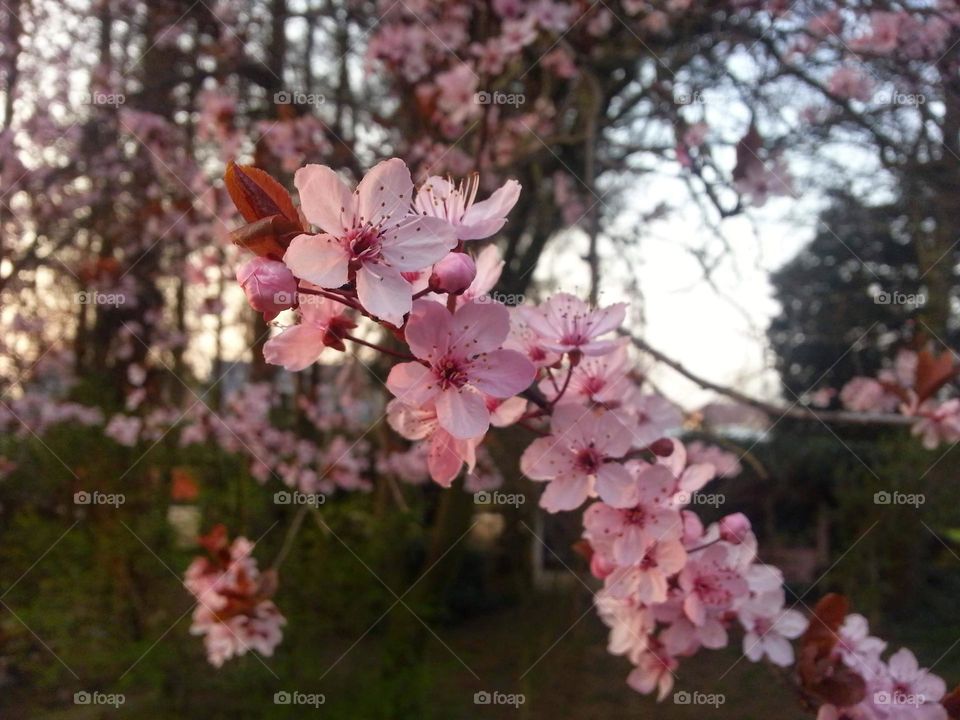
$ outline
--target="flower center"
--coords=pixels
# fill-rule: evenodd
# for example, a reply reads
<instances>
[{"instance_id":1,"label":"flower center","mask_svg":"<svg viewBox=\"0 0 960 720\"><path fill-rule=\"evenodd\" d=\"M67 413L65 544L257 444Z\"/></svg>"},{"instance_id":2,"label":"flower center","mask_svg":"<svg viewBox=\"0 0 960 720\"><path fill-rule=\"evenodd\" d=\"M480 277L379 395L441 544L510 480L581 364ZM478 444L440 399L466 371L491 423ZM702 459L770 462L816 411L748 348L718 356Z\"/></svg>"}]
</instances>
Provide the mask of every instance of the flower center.
<instances>
[{"instance_id":1,"label":"flower center","mask_svg":"<svg viewBox=\"0 0 960 720\"><path fill-rule=\"evenodd\" d=\"M445 390L452 387L457 388L461 388L467 383L468 375L462 363L455 358L446 357L435 367L435 371L438 377L441 388Z\"/></svg>"},{"instance_id":2,"label":"flower center","mask_svg":"<svg viewBox=\"0 0 960 720\"><path fill-rule=\"evenodd\" d=\"M352 228L343 236L343 242L351 255L351 265L359 265L365 261L374 260L379 257L381 249L380 234L378 229L368 226L357 228Z\"/></svg>"},{"instance_id":3,"label":"flower center","mask_svg":"<svg viewBox=\"0 0 960 720\"><path fill-rule=\"evenodd\" d=\"M603 460L602 456L591 444L577 452L575 458L575 464L576 468L585 474L593 475L599 470Z\"/></svg>"}]
</instances>

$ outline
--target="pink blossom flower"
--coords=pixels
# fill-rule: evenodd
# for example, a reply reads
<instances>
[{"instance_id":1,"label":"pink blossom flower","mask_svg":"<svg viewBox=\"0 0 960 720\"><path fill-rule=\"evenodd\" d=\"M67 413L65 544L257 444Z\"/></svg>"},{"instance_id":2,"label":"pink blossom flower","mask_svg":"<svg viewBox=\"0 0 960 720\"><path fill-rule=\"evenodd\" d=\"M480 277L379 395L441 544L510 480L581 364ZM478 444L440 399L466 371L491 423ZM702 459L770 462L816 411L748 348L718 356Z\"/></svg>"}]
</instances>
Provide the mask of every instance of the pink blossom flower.
<instances>
[{"instance_id":1,"label":"pink blossom flower","mask_svg":"<svg viewBox=\"0 0 960 720\"><path fill-rule=\"evenodd\" d=\"M676 406L661 395L655 394L642 395L625 405L625 411L635 418L635 425L633 429L635 445L642 447L650 444L661 438L665 437L669 431L678 428L682 422L683 416Z\"/></svg>"},{"instance_id":2,"label":"pink blossom flower","mask_svg":"<svg viewBox=\"0 0 960 720\"><path fill-rule=\"evenodd\" d=\"M955 443L960 441L960 399L953 398L942 403L930 400L923 403L916 412L918 418L910 430L912 434L921 437L923 446L930 450L934 449L942 443Z\"/></svg>"},{"instance_id":3,"label":"pink blossom flower","mask_svg":"<svg viewBox=\"0 0 960 720\"><path fill-rule=\"evenodd\" d=\"M911 718L919 720L947 720L947 711L939 702L946 692L946 686L942 678L931 673L925 668L920 668L916 658L908 648L902 648L889 658L882 680L871 688L874 692L873 699L881 713L896 720Z\"/></svg>"},{"instance_id":4,"label":"pink blossom flower","mask_svg":"<svg viewBox=\"0 0 960 720\"><path fill-rule=\"evenodd\" d=\"M483 394L505 399L527 388L536 374L533 365L518 352L500 349L509 331L509 312L503 305L470 303L464 305L453 314L437 302L419 300L415 305L406 329L406 339L412 352L420 361L395 365L388 376L387 387L406 404L419 407L434 401L439 424L455 438L468 439L482 435L489 428L490 416Z\"/></svg>"},{"instance_id":5,"label":"pink blossom flower","mask_svg":"<svg viewBox=\"0 0 960 720\"><path fill-rule=\"evenodd\" d=\"M326 166L309 165L297 171L295 181L306 218L321 229L321 234L296 236L284 255L284 261L295 275L323 288L339 288L349 282L355 282L357 294L363 307L372 314L399 327L412 304L412 286L400 273L420 271L440 260L457 242L451 225L441 218L418 216L412 210L413 185L408 168L401 159L391 159L380 163L366 174L352 194L333 170Z\"/></svg>"},{"instance_id":6,"label":"pink blossom flower","mask_svg":"<svg viewBox=\"0 0 960 720\"><path fill-rule=\"evenodd\" d=\"M775 665L787 667L794 663L794 652L790 640L797 638L806 630L808 623L805 617L797 611L791 609L783 610L784 596L782 588L778 586L776 590L762 592L744 602L738 611L738 617L745 631L743 642L743 653L750 661L758 662L766 655Z\"/></svg>"},{"instance_id":7,"label":"pink blossom flower","mask_svg":"<svg viewBox=\"0 0 960 720\"><path fill-rule=\"evenodd\" d=\"M726 451L715 445L709 445L699 441L693 441L686 445L688 461L696 463L708 463L714 466L718 477L734 477L742 473L742 466L737 456L733 453Z\"/></svg>"},{"instance_id":8,"label":"pink blossom flower","mask_svg":"<svg viewBox=\"0 0 960 720\"><path fill-rule=\"evenodd\" d=\"M648 694L656 690L658 701L667 697L673 687L674 681L673 671L679 666L677 660L667 653L664 647L655 638L651 638L650 644L645 652L637 659L636 666L628 676L627 682L630 687L643 694Z\"/></svg>"},{"instance_id":9,"label":"pink blossom flower","mask_svg":"<svg viewBox=\"0 0 960 720\"><path fill-rule=\"evenodd\" d=\"M585 404L600 403L608 407L618 407L632 385L630 381L627 353L624 340L610 354L594 357L584 357L571 371L570 381L563 396L564 402L577 401ZM539 388L549 400L553 400L559 395L562 388L562 382L556 379L547 378L540 383Z\"/></svg>"},{"instance_id":10,"label":"pink blossom flower","mask_svg":"<svg viewBox=\"0 0 960 720\"><path fill-rule=\"evenodd\" d=\"M655 543L647 549L639 562L628 566L619 566L605 578L605 588L613 597L633 597L639 602L646 604L666 602L668 598L669 580L684 568L688 555L682 544L675 540L664 540Z\"/></svg>"},{"instance_id":11,"label":"pink blossom flower","mask_svg":"<svg viewBox=\"0 0 960 720\"><path fill-rule=\"evenodd\" d=\"M260 573L255 560L251 556L253 545L247 538L239 537L229 543L224 526L217 526L211 533L199 540L211 556L196 558L186 570L184 585L196 598L198 604L193 613L192 634L203 635L209 662L218 668L231 657L242 655L252 649L268 657L282 638L281 626L286 622L270 598L277 580L274 573Z\"/></svg>"},{"instance_id":12,"label":"pink blossom flower","mask_svg":"<svg viewBox=\"0 0 960 720\"><path fill-rule=\"evenodd\" d=\"M540 500L540 505L550 512L575 509L596 491L605 502L615 505L620 503L624 494L632 484L632 476L618 460L631 448L631 436L621 419L613 412L604 411L597 413L577 405L564 404L556 407L552 418L550 435L536 440L525 450L521 458L521 470L530 479L550 482Z\"/></svg>"},{"instance_id":13,"label":"pink blossom flower","mask_svg":"<svg viewBox=\"0 0 960 720\"><path fill-rule=\"evenodd\" d=\"M452 436L440 426L435 407L429 405L423 408L412 408L395 399L388 404L387 411L388 424L400 435L410 440L423 441L426 447L426 465L431 478L442 487L449 487L460 472L465 463L471 473L476 465L476 449L483 436L472 439L459 439Z\"/></svg>"},{"instance_id":14,"label":"pink blossom flower","mask_svg":"<svg viewBox=\"0 0 960 720\"><path fill-rule=\"evenodd\" d=\"M487 238L498 232L506 222L506 216L517 202L522 187L516 180L508 180L485 201L474 202L479 186L479 175L475 173L457 187L447 180L437 176L430 176L418 190L414 204L415 211L424 216L444 219L452 225L458 239L465 241Z\"/></svg>"},{"instance_id":15,"label":"pink blossom flower","mask_svg":"<svg viewBox=\"0 0 960 720\"><path fill-rule=\"evenodd\" d=\"M666 468L630 461L625 466L635 478L634 491L631 495L632 506L623 508L617 508L602 502L592 504L584 514L584 526L595 550L602 546L609 546L609 554L617 565L633 565L642 559L647 549L660 540L678 540L682 533L682 521L679 511L669 505L676 484L673 476Z\"/></svg>"},{"instance_id":16,"label":"pink blossom flower","mask_svg":"<svg viewBox=\"0 0 960 720\"><path fill-rule=\"evenodd\" d=\"M593 309L578 297L567 293L559 293L552 296L539 307L520 307L519 311L524 322L540 336L543 347L556 352L578 352L588 355L603 355L616 349L620 343L612 339L600 340L601 336L613 331L623 323L626 311L626 303L619 303L606 307Z\"/></svg>"},{"instance_id":17,"label":"pink blossom flower","mask_svg":"<svg viewBox=\"0 0 960 720\"><path fill-rule=\"evenodd\" d=\"M694 554L681 572L679 578L679 586L686 594L683 605L686 616L696 625L701 625L706 620L708 612L715 612L730 609L736 600L748 592L747 582L734 567L729 551L722 544L716 544Z\"/></svg>"},{"instance_id":18,"label":"pink blossom flower","mask_svg":"<svg viewBox=\"0 0 960 720\"><path fill-rule=\"evenodd\" d=\"M300 371L316 362L323 350L330 346L340 350L344 349L343 339L345 334L356 325L343 312L345 307L330 299L316 296L303 295L299 309L300 320L299 324L286 328L283 332L267 341L264 346L264 358L268 363L282 366L290 371Z\"/></svg>"},{"instance_id":19,"label":"pink blossom flower","mask_svg":"<svg viewBox=\"0 0 960 720\"><path fill-rule=\"evenodd\" d=\"M527 325L518 309L515 308L511 314L511 326L510 333L504 347L520 352L530 360L538 368L552 366L560 362L561 354L545 348L540 335Z\"/></svg>"},{"instance_id":20,"label":"pink blossom flower","mask_svg":"<svg viewBox=\"0 0 960 720\"><path fill-rule=\"evenodd\" d=\"M888 412L894 410L900 402L894 394L888 392L880 382L872 378L858 376L853 378L845 384L840 393L840 400L847 409L857 412Z\"/></svg>"},{"instance_id":21,"label":"pink blossom flower","mask_svg":"<svg viewBox=\"0 0 960 720\"><path fill-rule=\"evenodd\" d=\"M595 603L599 617L610 629L607 649L611 654L627 656L634 663L647 648L649 637L655 626L653 614L647 607L639 603L633 598L614 597L602 589L595 597Z\"/></svg>"}]
</instances>

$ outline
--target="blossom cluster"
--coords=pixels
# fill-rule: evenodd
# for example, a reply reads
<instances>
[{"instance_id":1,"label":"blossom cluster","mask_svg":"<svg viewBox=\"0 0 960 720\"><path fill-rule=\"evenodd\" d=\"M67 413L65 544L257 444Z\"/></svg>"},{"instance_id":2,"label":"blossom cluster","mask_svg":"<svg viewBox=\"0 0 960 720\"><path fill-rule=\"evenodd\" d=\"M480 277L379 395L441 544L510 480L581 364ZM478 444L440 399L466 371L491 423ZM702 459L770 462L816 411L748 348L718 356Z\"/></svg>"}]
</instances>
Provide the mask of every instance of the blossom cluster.
<instances>
[{"instance_id":1,"label":"blossom cluster","mask_svg":"<svg viewBox=\"0 0 960 720\"><path fill-rule=\"evenodd\" d=\"M757 561L757 542L746 517L736 512L707 527L689 507L695 493L715 476L715 467L705 463L689 463L683 444L675 440L663 443L654 461L629 461L630 489L614 504L601 500L590 505L584 514L585 536L592 574L605 582L595 601L601 617L610 628L609 651L627 657L634 666L627 683L643 694L655 691L661 700L671 691L679 658L692 655L701 648L717 649L728 645L728 629L735 624L742 626L744 655L755 662L765 657L778 666L790 666L795 660L791 642L807 628L807 619L797 610L786 609L782 574L778 569Z\"/></svg>"},{"instance_id":2,"label":"blossom cluster","mask_svg":"<svg viewBox=\"0 0 960 720\"><path fill-rule=\"evenodd\" d=\"M919 350L901 349L895 356L892 367L881 370L876 377L856 376L846 383L838 392L839 400L847 410L863 413L898 413L911 420L911 432L920 438L924 447L933 450L942 443L955 443L960 441L960 399L945 394L945 389L956 377L959 369L950 351L937 355L926 349ZM823 388L813 397L815 404L828 405L835 394L830 388Z\"/></svg>"},{"instance_id":3,"label":"blossom cluster","mask_svg":"<svg viewBox=\"0 0 960 720\"><path fill-rule=\"evenodd\" d=\"M282 627L287 622L271 599L276 586L275 572L260 572L251 554L255 544L240 536L230 542L225 529L221 524L200 540L210 556L196 558L186 570L184 585L197 601L192 618L191 633L203 636L209 662L218 668L227 660L252 650L269 657L282 638Z\"/></svg>"}]
</instances>

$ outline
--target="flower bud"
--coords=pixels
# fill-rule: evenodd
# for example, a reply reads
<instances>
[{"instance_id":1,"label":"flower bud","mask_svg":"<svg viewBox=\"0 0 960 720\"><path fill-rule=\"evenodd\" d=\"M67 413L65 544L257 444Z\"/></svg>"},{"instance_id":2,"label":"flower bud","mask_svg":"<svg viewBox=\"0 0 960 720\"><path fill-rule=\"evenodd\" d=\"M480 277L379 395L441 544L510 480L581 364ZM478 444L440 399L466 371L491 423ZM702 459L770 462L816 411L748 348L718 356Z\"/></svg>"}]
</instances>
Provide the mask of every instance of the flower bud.
<instances>
[{"instance_id":1,"label":"flower bud","mask_svg":"<svg viewBox=\"0 0 960 720\"><path fill-rule=\"evenodd\" d=\"M590 560L590 572L596 579L603 580L608 576L616 569L616 565L612 564L603 558L599 553L595 553Z\"/></svg>"},{"instance_id":2,"label":"flower bud","mask_svg":"<svg viewBox=\"0 0 960 720\"><path fill-rule=\"evenodd\" d=\"M462 294L469 287L476 275L476 266L472 258L467 253L451 253L433 266L433 271L429 280L429 288L435 292L446 293L456 295Z\"/></svg>"},{"instance_id":3,"label":"flower bud","mask_svg":"<svg viewBox=\"0 0 960 720\"><path fill-rule=\"evenodd\" d=\"M720 520L719 527L721 539L736 545L741 544L747 537L751 530L751 524L748 518L742 513L734 513L724 517Z\"/></svg>"},{"instance_id":4,"label":"flower bud","mask_svg":"<svg viewBox=\"0 0 960 720\"><path fill-rule=\"evenodd\" d=\"M262 257L255 257L240 267L237 272L237 279L244 291L251 307L255 310L264 314L264 319L269 322L281 312L294 306L297 298L297 280L284 263Z\"/></svg>"}]
</instances>

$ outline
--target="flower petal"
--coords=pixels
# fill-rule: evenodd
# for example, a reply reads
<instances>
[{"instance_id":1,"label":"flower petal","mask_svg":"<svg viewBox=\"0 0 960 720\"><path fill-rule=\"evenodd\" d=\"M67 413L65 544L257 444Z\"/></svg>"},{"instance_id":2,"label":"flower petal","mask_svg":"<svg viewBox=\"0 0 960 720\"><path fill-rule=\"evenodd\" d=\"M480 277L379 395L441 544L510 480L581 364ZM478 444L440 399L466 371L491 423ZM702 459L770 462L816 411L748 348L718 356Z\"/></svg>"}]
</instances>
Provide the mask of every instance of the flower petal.
<instances>
[{"instance_id":1,"label":"flower petal","mask_svg":"<svg viewBox=\"0 0 960 720\"><path fill-rule=\"evenodd\" d=\"M296 171L294 182L300 196L302 210L307 220L321 228L325 232L338 237L345 230L354 226L354 213L356 202L354 195L331 168L322 165L310 164Z\"/></svg>"},{"instance_id":2,"label":"flower petal","mask_svg":"<svg viewBox=\"0 0 960 720\"><path fill-rule=\"evenodd\" d=\"M403 316L412 309L412 287L397 270L386 265L374 263L365 263L357 273L357 291L359 300L365 309L373 315L400 328L403 323Z\"/></svg>"},{"instance_id":3,"label":"flower petal","mask_svg":"<svg viewBox=\"0 0 960 720\"><path fill-rule=\"evenodd\" d=\"M299 235L293 239L284 256L284 262L294 275L324 288L338 288L347 282L349 255L341 245L331 235L322 234L318 235Z\"/></svg>"},{"instance_id":4,"label":"flower petal","mask_svg":"<svg viewBox=\"0 0 960 720\"><path fill-rule=\"evenodd\" d=\"M264 358L267 363L281 366L290 371L300 371L313 364L318 358L325 347L323 341L325 330L310 324L300 324L286 329L280 334L266 342L263 349Z\"/></svg>"},{"instance_id":5,"label":"flower petal","mask_svg":"<svg viewBox=\"0 0 960 720\"><path fill-rule=\"evenodd\" d=\"M435 396L439 389L432 371L420 363L415 362L399 363L391 369L386 382L387 387L402 403L416 407L421 406Z\"/></svg>"},{"instance_id":6,"label":"flower petal","mask_svg":"<svg viewBox=\"0 0 960 720\"><path fill-rule=\"evenodd\" d=\"M414 215L410 215L397 221L391 229L384 231L382 238L381 252L385 260L401 271L408 272L426 269L440 260L457 244L456 236L452 226L444 219Z\"/></svg>"},{"instance_id":7,"label":"flower petal","mask_svg":"<svg viewBox=\"0 0 960 720\"><path fill-rule=\"evenodd\" d=\"M455 438L466 439L477 437L486 432L489 427L489 412L481 395L466 389L457 390L450 388L440 393L436 401L437 415L440 425Z\"/></svg>"},{"instance_id":8,"label":"flower petal","mask_svg":"<svg viewBox=\"0 0 960 720\"><path fill-rule=\"evenodd\" d=\"M483 392L496 398L506 398L511 397L524 390L532 383L536 374L536 368L525 356L518 352L510 350L497 350L482 355L470 364L469 374L471 384Z\"/></svg>"},{"instance_id":9,"label":"flower petal","mask_svg":"<svg viewBox=\"0 0 960 720\"><path fill-rule=\"evenodd\" d=\"M409 170L403 160L394 158L379 163L367 173L358 185L357 196L358 220L360 224L367 224L380 227L384 230L393 227L412 211L413 185Z\"/></svg>"},{"instance_id":10,"label":"flower petal","mask_svg":"<svg viewBox=\"0 0 960 720\"><path fill-rule=\"evenodd\" d=\"M559 477L551 481L546 488L540 499L540 506L552 513L576 509L588 498L591 488L591 483L588 476L579 475Z\"/></svg>"}]
</instances>

